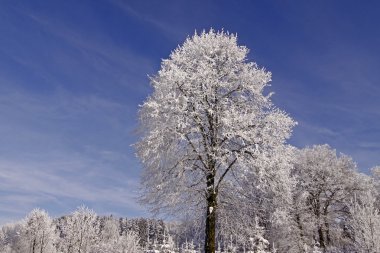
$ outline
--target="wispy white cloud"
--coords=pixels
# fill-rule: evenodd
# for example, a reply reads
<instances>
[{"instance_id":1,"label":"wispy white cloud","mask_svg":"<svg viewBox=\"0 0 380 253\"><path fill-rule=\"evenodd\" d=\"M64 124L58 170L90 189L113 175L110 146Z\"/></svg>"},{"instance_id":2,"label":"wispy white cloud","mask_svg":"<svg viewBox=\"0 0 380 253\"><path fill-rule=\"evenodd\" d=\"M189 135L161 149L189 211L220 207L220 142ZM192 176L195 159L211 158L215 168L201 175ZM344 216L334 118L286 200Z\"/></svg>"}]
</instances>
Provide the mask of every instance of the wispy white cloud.
<instances>
[{"instance_id":1,"label":"wispy white cloud","mask_svg":"<svg viewBox=\"0 0 380 253\"><path fill-rule=\"evenodd\" d=\"M328 137L335 137L339 135L341 133L337 133L339 132L333 130L326 127L315 125L310 124L306 122L301 122L302 126L305 127L309 129L316 134L322 135Z\"/></svg>"},{"instance_id":2,"label":"wispy white cloud","mask_svg":"<svg viewBox=\"0 0 380 253\"><path fill-rule=\"evenodd\" d=\"M376 142L372 142L368 141L369 142L360 142L358 146L361 148L366 149L375 149L380 150L380 143Z\"/></svg>"},{"instance_id":3,"label":"wispy white cloud","mask_svg":"<svg viewBox=\"0 0 380 253\"><path fill-rule=\"evenodd\" d=\"M348 40L342 44L336 45L332 43L319 47L319 51L309 50L310 51L300 50L291 56L299 74L299 77L285 78L276 82L285 86L277 95L278 99L291 113L299 123L294 132L293 142L299 146L328 143L339 151L351 156L358 164L359 170L366 171L370 167L380 163L379 156L374 154L379 152L380 148L376 143L380 142L378 127L380 123L380 102L377 98L380 93L380 87L375 74L379 65L375 55L366 48L360 48ZM321 36L318 34L314 34L310 37ZM326 43L325 40L319 43Z\"/></svg>"},{"instance_id":4,"label":"wispy white cloud","mask_svg":"<svg viewBox=\"0 0 380 253\"><path fill-rule=\"evenodd\" d=\"M97 160L84 157L75 157L71 155L62 156L62 161L53 160L55 161L27 162L8 161L0 158L0 191L4 193L0 197L0 202L9 208L0 210L2 212L6 211L21 210L25 213L36 206L56 204L70 206L69 198L75 203L79 202L84 203L103 203L104 206L109 205L123 207L127 210L136 212L142 210L136 202L137 190L137 179L128 175L128 172L121 173L105 166L96 167ZM101 181L105 180L104 175L108 175L108 181L109 185L104 185ZM113 175L118 180L112 180ZM101 211L108 211L104 207ZM72 210L76 206L71 206Z\"/></svg>"},{"instance_id":5,"label":"wispy white cloud","mask_svg":"<svg viewBox=\"0 0 380 253\"><path fill-rule=\"evenodd\" d=\"M59 91L48 96L40 94L35 94L22 90L3 88L0 98L0 133L3 137L3 143L0 147L0 202L4 204L0 211L0 217L4 217L0 222L6 222L12 219L18 219L35 207L45 207L54 206L66 211L72 211L82 202L102 213L111 213L115 210L123 215L135 213L143 214L143 210L136 202L138 187L138 167L130 147L131 135L135 123L127 120L127 115L132 113L129 108L117 102L95 95L75 95L67 92ZM55 216L63 213L54 212Z\"/></svg>"},{"instance_id":6,"label":"wispy white cloud","mask_svg":"<svg viewBox=\"0 0 380 253\"><path fill-rule=\"evenodd\" d=\"M135 139L131 133L134 128L137 102L129 99L146 93L149 88L146 74L152 73L154 64L151 60L132 51L125 47L118 46L101 33L88 34L51 17L21 9L25 17L48 37L58 39L52 44L47 44L43 54L35 56L17 51L2 51L14 62L40 78L36 81L27 76L23 79L9 75L0 75L0 134L3 138L0 147L0 201L3 205L0 209L0 223L19 218L35 207L44 207L56 215L61 215L63 211L72 211L77 205L84 203L102 213L119 213L123 215L143 213L142 209L136 202L138 186L138 167L129 144ZM39 87L39 81L46 82L51 89L29 89L29 87ZM86 92L77 92L69 86L77 86ZM15 44L21 47L23 43L15 39ZM118 92L125 92L124 96L119 96Z\"/></svg>"},{"instance_id":7,"label":"wispy white cloud","mask_svg":"<svg viewBox=\"0 0 380 253\"><path fill-rule=\"evenodd\" d=\"M3 205L0 209L0 223L20 218L35 207L45 208L54 215L60 215L73 210L83 202L101 213L118 213L122 215L144 214L143 210L136 202L138 186L138 165L134 158L130 144L135 138L132 133L134 128L139 94L145 94L150 89L146 75L153 72L154 64L150 59L116 44L101 33L89 33L76 29L57 19L24 9L20 9L24 16L49 39L54 38L54 43L47 43L41 55L15 50L0 50L17 65L28 70L28 75L15 76L4 74L0 76L0 132L3 137L0 146L0 201ZM14 38L15 48L23 48L23 42ZM41 88L43 82L48 89Z\"/></svg>"},{"instance_id":8,"label":"wispy white cloud","mask_svg":"<svg viewBox=\"0 0 380 253\"><path fill-rule=\"evenodd\" d=\"M40 77L42 81L46 82L51 86L61 88L70 85L90 86L99 90L104 90L119 86L123 88L127 91L139 94L145 94L150 89L149 82L147 75L154 73L157 66L156 59L153 60L128 48L128 44L119 45L113 41L103 33L94 31L89 32L78 29L74 26L70 26L58 19L26 9L20 8L19 12L29 18L30 22L35 24L39 31L46 33L48 38L57 43L49 43L37 58L17 51L0 50L16 63L21 65L28 69L35 75ZM14 44L21 48L22 42L15 39Z\"/></svg>"},{"instance_id":9,"label":"wispy white cloud","mask_svg":"<svg viewBox=\"0 0 380 253\"><path fill-rule=\"evenodd\" d=\"M176 38L177 39L183 39L184 34L183 33L183 29L180 29L174 26L174 24L167 23L148 14L137 10L125 1L117 0L110 0L110 4L111 3L123 10L127 15L131 16L149 24L158 29L170 39Z\"/></svg>"}]
</instances>

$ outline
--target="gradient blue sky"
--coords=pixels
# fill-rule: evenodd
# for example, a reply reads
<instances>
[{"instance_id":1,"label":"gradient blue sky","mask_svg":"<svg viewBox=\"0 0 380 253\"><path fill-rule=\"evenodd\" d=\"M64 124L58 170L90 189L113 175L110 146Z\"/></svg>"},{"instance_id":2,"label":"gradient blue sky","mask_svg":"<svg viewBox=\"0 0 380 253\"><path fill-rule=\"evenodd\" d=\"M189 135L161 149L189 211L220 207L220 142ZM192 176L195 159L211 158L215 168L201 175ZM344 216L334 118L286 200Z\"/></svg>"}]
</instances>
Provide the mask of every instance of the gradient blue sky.
<instances>
[{"instance_id":1,"label":"gradient blue sky","mask_svg":"<svg viewBox=\"0 0 380 253\"><path fill-rule=\"evenodd\" d=\"M1 0L0 6L0 224L21 218L34 207L44 208L53 216L69 213L83 202L100 214L114 214L120 216L144 216L149 215L135 202L140 166L130 145L136 141L137 109L151 91L147 75L153 75L158 71L161 59L166 58L175 47L183 42L187 35L209 28L224 29L238 34L239 43L251 49L249 58L273 73L272 89L275 104L289 113L298 123L290 143L300 148L306 145L328 143L337 150L353 157L361 171L368 172L368 168L380 164L380 84L380 28L380 1L214 1L130 1L108 0L23 1Z\"/></svg>"}]
</instances>

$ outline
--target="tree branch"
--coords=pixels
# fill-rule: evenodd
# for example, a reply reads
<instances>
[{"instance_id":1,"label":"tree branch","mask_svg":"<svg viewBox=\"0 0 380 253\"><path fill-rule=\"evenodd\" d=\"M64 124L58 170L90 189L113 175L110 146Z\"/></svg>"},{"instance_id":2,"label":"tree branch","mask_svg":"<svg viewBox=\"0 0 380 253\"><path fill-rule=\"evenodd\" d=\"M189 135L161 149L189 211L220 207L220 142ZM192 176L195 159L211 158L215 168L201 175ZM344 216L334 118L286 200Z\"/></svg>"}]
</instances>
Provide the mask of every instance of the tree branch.
<instances>
[{"instance_id":1,"label":"tree branch","mask_svg":"<svg viewBox=\"0 0 380 253\"><path fill-rule=\"evenodd\" d=\"M216 191L218 191L219 186L222 181L228 172L232 167L233 165L237 160L237 158L235 158L229 165L219 179L216 186Z\"/></svg>"}]
</instances>

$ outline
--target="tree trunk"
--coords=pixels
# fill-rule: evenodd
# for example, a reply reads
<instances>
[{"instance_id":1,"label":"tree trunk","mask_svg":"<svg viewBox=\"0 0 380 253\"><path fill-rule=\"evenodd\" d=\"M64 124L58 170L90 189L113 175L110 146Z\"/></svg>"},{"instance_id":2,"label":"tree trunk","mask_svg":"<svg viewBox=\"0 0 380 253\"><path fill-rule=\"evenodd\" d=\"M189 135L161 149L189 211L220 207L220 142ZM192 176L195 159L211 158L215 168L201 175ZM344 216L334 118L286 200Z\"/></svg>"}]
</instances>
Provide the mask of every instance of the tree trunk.
<instances>
[{"instance_id":1,"label":"tree trunk","mask_svg":"<svg viewBox=\"0 0 380 253\"><path fill-rule=\"evenodd\" d=\"M78 253L81 253L82 243L83 236L83 232L81 232L80 235L79 249Z\"/></svg>"},{"instance_id":2,"label":"tree trunk","mask_svg":"<svg viewBox=\"0 0 380 253\"><path fill-rule=\"evenodd\" d=\"M324 235L322 225L319 225L318 231L319 239L319 244L320 248L324 249L323 250L323 252L326 252L326 247L324 239Z\"/></svg>"},{"instance_id":3,"label":"tree trunk","mask_svg":"<svg viewBox=\"0 0 380 253\"><path fill-rule=\"evenodd\" d=\"M298 244L300 248L300 250L301 252L303 248L305 243L304 238L304 230L301 222L301 218L299 213L298 213L294 216L296 216L296 222L299 230L299 234L301 243L301 245Z\"/></svg>"},{"instance_id":4,"label":"tree trunk","mask_svg":"<svg viewBox=\"0 0 380 253\"><path fill-rule=\"evenodd\" d=\"M321 211L320 196L322 191L319 191L317 195L314 198L313 204L314 212L316 216L318 224L318 232L319 246L322 250L323 248L323 252L326 252L326 245L324 235L322 218L320 217L324 214Z\"/></svg>"},{"instance_id":5,"label":"tree trunk","mask_svg":"<svg viewBox=\"0 0 380 253\"><path fill-rule=\"evenodd\" d=\"M327 203L324 208L324 222L326 237L326 246L329 246L331 243L331 239L330 235L329 224L327 214L328 216L328 211L329 203Z\"/></svg>"},{"instance_id":6,"label":"tree trunk","mask_svg":"<svg viewBox=\"0 0 380 253\"><path fill-rule=\"evenodd\" d=\"M32 249L32 253L35 253L36 241L36 239L33 240Z\"/></svg>"},{"instance_id":7,"label":"tree trunk","mask_svg":"<svg viewBox=\"0 0 380 253\"><path fill-rule=\"evenodd\" d=\"M326 244L327 246L331 244L331 239L330 235L329 224L326 220L325 218L325 224L324 222L325 227L326 239Z\"/></svg>"},{"instance_id":8,"label":"tree trunk","mask_svg":"<svg viewBox=\"0 0 380 253\"><path fill-rule=\"evenodd\" d=\"M214 189L214 176L210 174L207 178L207 210L205 234L205 253L215 253L216 247L215 235L216 219L217 198L217 194Z\"/></svg>"},{"instance_id":9,"label":"tree trunk","mask_svg":"<svg viewBox=\"0 0 380 253\"><path fill-rule=\"evenodd\" d=\"M44 243L44 230L43 232L41 242L40 249L40 253L43 253Z\"/></svg>"}]
</instances>

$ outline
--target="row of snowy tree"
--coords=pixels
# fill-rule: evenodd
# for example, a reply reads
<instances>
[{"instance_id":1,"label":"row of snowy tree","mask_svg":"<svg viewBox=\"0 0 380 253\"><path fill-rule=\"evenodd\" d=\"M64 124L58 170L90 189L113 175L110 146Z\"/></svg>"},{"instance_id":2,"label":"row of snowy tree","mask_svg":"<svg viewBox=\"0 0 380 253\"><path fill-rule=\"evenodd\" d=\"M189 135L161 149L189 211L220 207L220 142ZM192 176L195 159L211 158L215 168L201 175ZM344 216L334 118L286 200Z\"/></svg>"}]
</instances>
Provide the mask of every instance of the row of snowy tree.
<instances>
[{"instance_id":1,"label":"row of snowy tree","mask_svg":"<svg viewBox=\"0 0 380 253\"><path fill-rule=\"evenodd\" d=\"M272 156L271 163L257 165L253 174L248 174L236 181L231 180L224 186L222 194L224 201L219 203L216 241L218 252L354 252L373 253L380 252L380 167L372 168L372 176L357 172L355 163L350 157L337 153L327 145L319 145L299 150L289 146L281 154L281 159L277 160ZM40 253L49 252L81 252L86 253L99 252L201 252L204 235L202 214L191 215L181 222L169 222L165 224L162 220L140 218L132 219L97 216L93 211L85 207L81 207L69 215L53 219L44 211L39 209L33 210L24 220L3 226L0 231L0 252ZM278 164L284 156L288 157L286 164Z\"/></svg>"},{"instance_id":2,"label":"row of snowy tree","mask_svg":"<svg viewBox=\"0 0 380 253\"><path fill-rule=\"evenodd\" d=\"M372 168L372 176L357 172L355 163L350 157L337 153L327 145L319 145L299 150L288 146L281 154L281 159L277 161L274 156L270 164L257 166L254 174L239 179L239 185L233 183L232 179L222 192L225 201L220 203L218 215L217 251L222 252L355 252L371 253L380 252L380 167ZM165 223L161 220L140 218L133 219L96 216L95 212L83 206L69 215L53 219L43 210L35 209L22 221L2 226L0 233L0 252L40 253L67 252L99 252L190 252L201 251L204 235L201 215L192 216L180 223L176 222ZM283 161L284 153L288 158L286 166L277 162Z\"/></svg>"},{"instance_id":3,"label":"row of snowy tree","mask_svg":"<svg viewBox=\"0 0 380 253\"><path fill-rule=\"evenodd\" d=\"M218 216L217 251L222 252L354 252L372 253L380 252L380 167L372 168L372 176L357 172L355 164L350 157L340 154L326 145L320 145L299 150L288 146L289 167L281 166L275 162L257 167L254 175L239 180L240 185L226 185L223 192L224 202L220 203ZM204 235L202 218L191 216L181 222L169 222L165 223L161 220L142 218L131 219L108 216L98 216L94 211L82 206L69 215L53 219L44 210L34 209L24 220L2 226L0 233L0 252L8 253L12 252L31 253L57 252L68 253L81 252L85 253L128 252L201 252ZM259 172L265 168L265 173Z\"/></svg>"},{"instance_id":4,"label":"row of snowy tree","mask_svg":"<svg viewBox=\"0 0 380 253\"><path fill-rule=\"evenodd\" d=\"M239 178L239 185L229 182L222 194L224 201L219 204L216 241L217 251L230 252L290 252L294 253L343 252L375 253L380 251L380 183L379 179L380 171L379 167L372 168L372 176L358 172L355 164L351 158L345 155L337 153L327 145L319 145L299 150L288 146L289 166L282 166L273 161L273 163L256 167L257 171L250 176L246 174L243 178ZM185 235L193 234L195 245L202 244L204 237L202 218L194 216L194 222L188 222L188 231L194 231Z\"/></svg>"},{"instance_id":5,"label":"row of snowy tree","mask_svg":"<svg viewBox=\"0 0 380 253\"><path fill-rule=\"evenodd\" d=\"M174 244L162 220L148 219L143 218L135 219L129 219L123 218L117 219L112 216L98 216L94 211L82 206L69 215L54 219L50 217L46 211L39 209L35 209L28 214L26 218L20 221L2 226L0 232L0 252L5 253L53 253L57 252L62 253L128 253L151 252L172 252L171 249L174 249Z\"/></svg>"},{"instance_id":6,"label":"row of snowy tree","mask_svg":"<svg viewBox=\"0 0 380 253\"><path fill-rule=\"evenodd\" d=\"M346 155L338 154L327 145L319 145L299 150L288 146L286 151L290 159L288 166L281 166L275 162L257 167L257 171L265 169L265 174L258 171L251 177L246 177L239 186L233 184L226 186L222 194L226 200L220 204L218 221L217 248L219 252L364 252L372 253L380 252L380 167L372 168L372 176L357 172L355 162ZM101 253L112 252L201 252L204 235L202 219L192 216L181 222L169 222L165 223L161 220L141 218L136 219L118 218L111 216L99 216L93 211L83 206L69 215L53 219L44 210L36 209L29 213L26 218L18 222L2 226L0 233L0 251L5 253L16 252L24 253L65 252Z\"/></svg>"}]
</instances>

